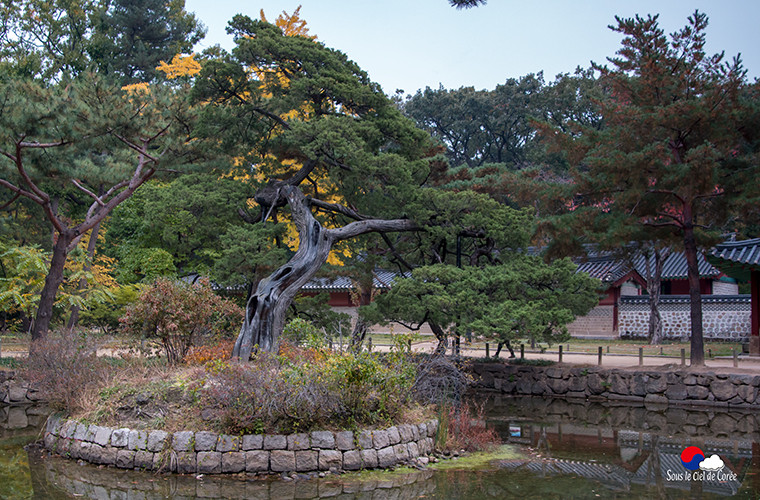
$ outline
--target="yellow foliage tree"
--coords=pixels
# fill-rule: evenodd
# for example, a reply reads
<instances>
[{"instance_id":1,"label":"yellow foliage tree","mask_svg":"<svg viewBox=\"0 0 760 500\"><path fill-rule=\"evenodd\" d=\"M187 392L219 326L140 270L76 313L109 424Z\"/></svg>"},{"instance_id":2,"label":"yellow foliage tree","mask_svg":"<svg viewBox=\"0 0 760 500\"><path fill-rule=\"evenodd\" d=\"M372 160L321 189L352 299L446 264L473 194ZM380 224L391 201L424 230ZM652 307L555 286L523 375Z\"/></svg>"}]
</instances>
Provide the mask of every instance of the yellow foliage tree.
<instances>
[{"instance_id":1,"label":"yellow foliage tree","mask_svg":"<svg viewBox=\"0 0 760 500\"><path fill-rule=\"evenodd\" d=\"M193 54L188 55L176 54L170 63L166 63L165 61L161 61L159 65L156 69L166 74L166 78L173 79L186 76L191 77L200 72L201 68L200 63L195 60Z\"/></svg>"}]
</instances>

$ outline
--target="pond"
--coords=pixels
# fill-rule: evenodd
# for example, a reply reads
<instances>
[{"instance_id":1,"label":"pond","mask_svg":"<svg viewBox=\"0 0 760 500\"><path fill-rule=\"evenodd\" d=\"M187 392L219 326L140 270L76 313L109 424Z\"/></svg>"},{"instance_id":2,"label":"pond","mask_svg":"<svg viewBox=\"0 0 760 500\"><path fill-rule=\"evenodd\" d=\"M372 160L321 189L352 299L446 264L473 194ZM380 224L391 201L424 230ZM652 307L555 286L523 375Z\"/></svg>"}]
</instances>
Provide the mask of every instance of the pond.
<instances>
[{"instance_id":1,"label":"pond","mask_svg":"<svg viewBox=\"0 0 760 500\"><path fill-rule=\"evenodd\" d=\"M277 476L268 480L247 480L242 477L174 476L102 468L53 457L25 445L35 440L46 413L45 407L0 407L0 498L87 498L102 499L223 498L288 499L292 498L391 499L434 498L438 499L533 498L751 498L760 497L760 416L757 412L650 408L638 405L578 402L529 397L507 397L478 394L474 399L484 405L486 420L497 429L505 443L518 447L490 462L448 461L442 469L403 470L392 473L362 473L322 478L284 481ZM681 452L688 446L698 446L707 458L715 453L723 463L722 470L689 472L681 463Z\"/></svg>"}]
</instances>

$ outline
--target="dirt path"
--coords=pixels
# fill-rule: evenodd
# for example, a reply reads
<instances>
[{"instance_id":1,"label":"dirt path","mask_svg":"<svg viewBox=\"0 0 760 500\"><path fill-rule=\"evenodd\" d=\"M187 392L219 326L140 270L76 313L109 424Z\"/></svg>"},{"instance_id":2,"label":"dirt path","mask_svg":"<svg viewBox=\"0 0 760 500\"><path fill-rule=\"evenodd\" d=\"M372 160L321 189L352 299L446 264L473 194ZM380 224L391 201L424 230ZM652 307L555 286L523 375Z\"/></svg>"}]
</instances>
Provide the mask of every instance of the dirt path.
<instances>
[{"instance_id":1,"label":"dirt path","mask_svg":"<svg viewBox=\"0 0 760 500\"><path fill-rule=\"evenodd\" d=\"M706 360L705 367L698 370L731 373L741 373L760 374L760 357L738 356L738 367L734 367L732 357L719 357ZM636 369L640 368L638 355L612 354L603 353L601 366L626 369ZM670 370L681 369L681 362L680 358L669 356L644 356L642 366L649 369L665 367ZM565 352L562 360L564 364L591 365L598 365L598 354ZM543 359L558 362L559 358L558 351L548 351L543 353L533 352L525 352L525 358L530 359ZM413 343L412 349L416 352L423 352L432 353L438 343L429 341ZM473 349L462 346L461 352L464 357L485 358L485 349ZM2 349L2 357L22 358L27 356L27 351ZM97 354L111 356L118 353L119 349L100 349ZM373 351L387 352L390 347L386 345L373 345ZM509 355L508 350L503 349L499 358L506 360ZM686 359L686 368L690 368L688 359ZM518 349L515 356L520 357ZM496 351L492 348L491 355Z\"/></svg>"},{"instance_id":2,"label":"dirt path","mask_svg":"<svg viewBox=\"0 0 760 500\"><path fill-rule=\"evenodd\" d=\"M699 367L700 371L707 371L760 374L760 357L738 356L738 366L734 367L732 357L721 357L706 360L705 367ZM603 353L601 366L606 367L629 369L640 369L638 355L611 354ZM662 356L643 356L643 367L650 368L666 367L670 370L681 368L681 358ZM564 352L562 362L566 364L591 365L598 365L598 354ZM525 352L525 359L543 359L557 362L559 358L558 351L548 351L543 353L531 352ZM419 342L412 345L415 352L433 352L437 344L433 342ZM470 349L462 347L461 352L463 356L481 358L485 357L485 349ZM503 349L499 358L506 360L509 355L509 350ZM388 350L388 346L377 346L373 349L384 351ZM690 368L688 359L685 359L686 368ZM518 358L520 354L516 348L515 353ZM495 350L491 350L492 356Z\"/></svg>"}]
</instances>

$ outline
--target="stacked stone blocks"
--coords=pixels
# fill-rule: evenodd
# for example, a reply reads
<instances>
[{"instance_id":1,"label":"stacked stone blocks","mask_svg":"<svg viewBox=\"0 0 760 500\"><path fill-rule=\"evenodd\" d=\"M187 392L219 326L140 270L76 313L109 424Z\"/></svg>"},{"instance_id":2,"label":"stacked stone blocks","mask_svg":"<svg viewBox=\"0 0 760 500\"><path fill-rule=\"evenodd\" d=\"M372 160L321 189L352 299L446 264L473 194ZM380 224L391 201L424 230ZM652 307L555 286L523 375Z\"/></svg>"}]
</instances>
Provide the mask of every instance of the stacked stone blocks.
<instances>
[{"instance_id":1,"label":"stacked stone blocks","mask_svg":"<svg viewBox=\"0 0 760 500\"><path fill-rule=\"evenodd\" d=\"M572 399L611 400L687 406L707 406L760 409L760 375L734 374L707 372L696 373L686 370L669 371L608 369L596 366L556 366L546 367L516 366L493 363L473 364L473 370L478 377L477 386L494 389L504 394L545 396Z\"/></svg>"},{"instance_id":2,"label":"stacked stone blocks","mask_svg":"<svg viewBox=\"0 0 760 500\"><path fill-rule=\"evenodd\" d=\"M186 474L268 473L354 470L391 467L433 452L438 420L432 420L419 424L405 424L379 430L343 431L318 431L285 435L252 435L234 436L205 431L180 431L173 434L158 430L135 430L127 428L114 429L52 415L48 421L44 437L44 444L47 449L61 455L95 464L108 465L126 469L139 469Z\"/></svg>"}]
</instances>

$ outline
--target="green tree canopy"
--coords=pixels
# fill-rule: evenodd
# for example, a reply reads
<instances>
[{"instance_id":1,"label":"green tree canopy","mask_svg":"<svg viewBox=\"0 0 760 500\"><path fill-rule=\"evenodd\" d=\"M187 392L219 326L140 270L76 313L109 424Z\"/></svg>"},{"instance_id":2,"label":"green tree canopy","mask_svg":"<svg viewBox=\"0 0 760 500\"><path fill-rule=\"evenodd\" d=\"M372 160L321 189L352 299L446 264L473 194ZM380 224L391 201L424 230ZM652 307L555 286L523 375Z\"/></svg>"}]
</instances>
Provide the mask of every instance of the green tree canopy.
<instances>
[{"instance_id":1,"label":"green tree canopy","mask_svg":"<svg viewBox=\"0 0 760 500\"><path fill-rule=\"evenodd\" d=\"M756 144L748 140L748 127L758 110L741 98L746 86L745 72L738 58L726 63L722 53L711 56L705 53L706 15L696 12L689 19L688 25L668 37L659 26L657 16L618 18L612 29L624 36L621 48L608 66L595 65L607 97L600 102L604 125L600 130L577 122L568 131L545 125L542 133L565 151L572 166L572 181L550 187L553 197L571 213L553 225L571 237L559 241L577 240L587 231L577 231L578 225L567 221L574 220L604 238L621 237L666 243L673 234L681 240L687 261L691 301L691 360L694 365L704 364L701 305L697 256L700 246L712 244L747 205L754 206L758 197Z\"/></svg>"}]
</instances>

